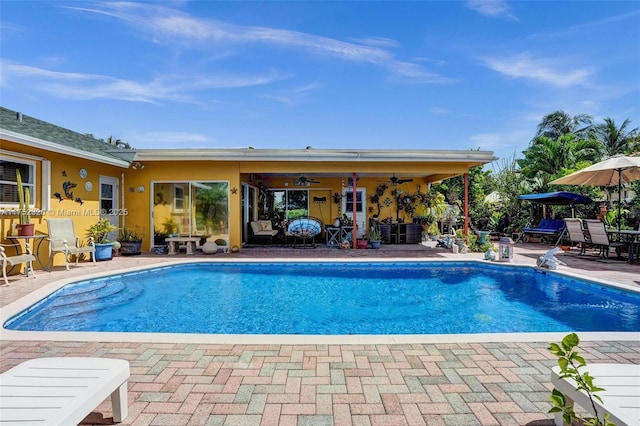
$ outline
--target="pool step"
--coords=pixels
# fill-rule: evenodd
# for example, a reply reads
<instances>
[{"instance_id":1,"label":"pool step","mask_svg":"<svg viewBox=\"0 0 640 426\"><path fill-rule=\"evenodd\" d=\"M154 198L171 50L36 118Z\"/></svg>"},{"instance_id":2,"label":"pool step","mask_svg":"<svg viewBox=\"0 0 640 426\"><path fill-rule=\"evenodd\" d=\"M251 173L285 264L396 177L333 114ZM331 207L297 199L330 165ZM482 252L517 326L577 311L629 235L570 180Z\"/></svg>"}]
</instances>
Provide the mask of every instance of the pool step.
<instances>
[{"instance_id":1,"label":"pool step","mask_svg":"<svg viewBox=\"0 0 640 426\"><path fill-rule=\"evenodd\" d=\"M139 286L129 286L122 282L111 282L101 281L94 283L90 283L86 286L81 286L71 289L67 294L66 292L59 295L48 304L44 305L40 312L24 324L35 322L41 324L45 324L51 320L57 320L64 318L69 321L73 321L73 317L89 314L96 313L104 309L112 309L116 306L122 305L139 296L142 290Z\"/></svg>"}]
</instances>

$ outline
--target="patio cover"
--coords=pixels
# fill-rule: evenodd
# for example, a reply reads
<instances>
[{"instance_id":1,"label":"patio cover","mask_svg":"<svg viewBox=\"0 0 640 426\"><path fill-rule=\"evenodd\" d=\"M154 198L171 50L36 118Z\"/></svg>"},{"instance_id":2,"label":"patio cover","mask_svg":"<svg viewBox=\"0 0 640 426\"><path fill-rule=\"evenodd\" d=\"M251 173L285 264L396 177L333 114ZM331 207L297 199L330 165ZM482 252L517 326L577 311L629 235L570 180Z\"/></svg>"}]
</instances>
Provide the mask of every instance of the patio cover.
<instances>
[{"instance_id":1,"label":"patio cover","mask_svg":"<svg viewBox=\"0 0 640 426\"><path fill-rule=\"evenodd\" d=\"M538 203L552 205L566 205L585 204L589 204L593 202L593 200L583 195L574 193L560 191L562 192L555 192L519 195L518 199L527 200Z\"/></svg>"}]
</instances>

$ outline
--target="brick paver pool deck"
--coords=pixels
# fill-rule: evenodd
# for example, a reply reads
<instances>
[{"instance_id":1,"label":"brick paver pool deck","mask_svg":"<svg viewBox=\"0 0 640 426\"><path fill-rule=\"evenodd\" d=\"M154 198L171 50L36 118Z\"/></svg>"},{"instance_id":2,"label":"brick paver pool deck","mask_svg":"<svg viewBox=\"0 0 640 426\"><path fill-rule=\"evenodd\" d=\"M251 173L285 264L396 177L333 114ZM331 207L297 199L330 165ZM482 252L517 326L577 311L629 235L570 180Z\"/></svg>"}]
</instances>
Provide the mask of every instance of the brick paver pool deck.
<instances>
[{"instance_id":1,"label":"brick paver pool deck","mask_svg":"<svg viewBox=\"0 0 640 426\"><path fill-rule=\"evenodd\" d=\"M27 359L50 356L88 356L126 359L130 362L132 374L129 383L129 415L122 425L526 425L553 425L549 413L550 369L556 362L546 349L550 341L519 341L386 344L373 343L341 344L264 344L248 342L240 344L211 344L182 342L142 343L77 341L3 340L0 350L0 371L4 371ZM99 263L97 268L86 262L68 272L58 267L52 272L37 271L37 279L12 277L9 287L0 287L0 306L4 306L48 283L59 279L167 261L167 256L143 255ZM317 250L247 249L238 254L222 255L234 259L257 257L400 257L404 258L451 257L449 252L397 247L395 249L346 251L322 248ZM571 253L560 258L569 265L562 268L578 274L640 288L640 267L612 259L581 258ZM640 336L631 340L602 340L581 342L581 352L588 362L640 363ZM516 245L514 263L532 264L550 246ZM87 424L111 424L111 407L108 399L85 420ZM480 258L479 253L455 256Z\"/></svg>"}]
</instances>

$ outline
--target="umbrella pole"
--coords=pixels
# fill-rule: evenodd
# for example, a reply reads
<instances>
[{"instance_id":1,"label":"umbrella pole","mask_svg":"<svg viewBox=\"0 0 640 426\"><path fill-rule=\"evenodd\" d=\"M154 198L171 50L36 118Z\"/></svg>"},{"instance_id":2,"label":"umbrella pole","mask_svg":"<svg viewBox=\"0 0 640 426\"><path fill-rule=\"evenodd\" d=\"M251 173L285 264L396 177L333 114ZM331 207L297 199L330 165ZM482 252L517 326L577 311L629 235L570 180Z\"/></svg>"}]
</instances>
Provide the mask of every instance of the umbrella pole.
<instances>
[{"instance_id":1,"label":"umbrella pole","mask_svg":"<svg viewBox=\"0 0 640 426\"><path fill-rule=\"evenodd\" d=\"M621 229L621 216L620 218L621 210L621 175L622 169L618 169L619 180L618 183L618 207L617 224L617 228L619 232Z\"/></svg>"}]
</instances>

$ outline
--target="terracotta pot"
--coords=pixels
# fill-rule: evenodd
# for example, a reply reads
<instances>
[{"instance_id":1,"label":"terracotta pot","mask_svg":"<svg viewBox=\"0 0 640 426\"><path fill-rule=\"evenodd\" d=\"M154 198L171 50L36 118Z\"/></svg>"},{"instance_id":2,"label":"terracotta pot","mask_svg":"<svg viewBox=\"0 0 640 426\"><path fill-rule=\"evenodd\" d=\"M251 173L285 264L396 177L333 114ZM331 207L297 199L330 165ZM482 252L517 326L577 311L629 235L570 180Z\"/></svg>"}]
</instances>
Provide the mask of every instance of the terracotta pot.
<instances>
[{"instance_id":1,"label":"terracotta pot","mask_svg":"<svg viewBox=\"0 0 640 426\"><path fill-rule=\"evenodd\" d=\"M17 226L17 230L18 236L33 236L35 232L35 224L18 224Z\"/></svg>"}]
</instances>

